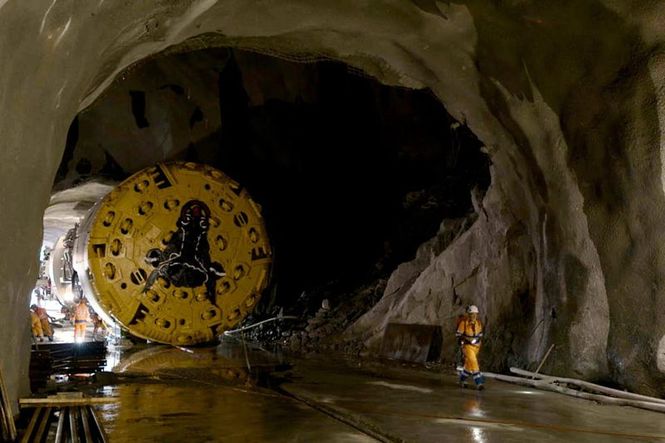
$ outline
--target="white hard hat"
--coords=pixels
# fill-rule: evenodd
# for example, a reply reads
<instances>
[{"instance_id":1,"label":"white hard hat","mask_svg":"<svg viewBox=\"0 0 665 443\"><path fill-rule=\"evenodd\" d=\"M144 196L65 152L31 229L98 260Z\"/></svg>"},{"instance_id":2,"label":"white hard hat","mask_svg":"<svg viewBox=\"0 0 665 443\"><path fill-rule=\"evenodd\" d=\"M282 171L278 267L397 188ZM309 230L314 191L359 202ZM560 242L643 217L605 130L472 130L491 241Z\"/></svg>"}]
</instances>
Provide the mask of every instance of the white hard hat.
<instances>
[{"instance_id":1,"label":"white hard hat","mask_svg":"<svg viewBox=\"0 0 665 443\"><path fill-rule=\"evenodd\" d=\"M478 307L474 305L469 305L467 309L467 313L474 313L478 314L479 312L479 311Z\"/></svg>"}]
</instances>

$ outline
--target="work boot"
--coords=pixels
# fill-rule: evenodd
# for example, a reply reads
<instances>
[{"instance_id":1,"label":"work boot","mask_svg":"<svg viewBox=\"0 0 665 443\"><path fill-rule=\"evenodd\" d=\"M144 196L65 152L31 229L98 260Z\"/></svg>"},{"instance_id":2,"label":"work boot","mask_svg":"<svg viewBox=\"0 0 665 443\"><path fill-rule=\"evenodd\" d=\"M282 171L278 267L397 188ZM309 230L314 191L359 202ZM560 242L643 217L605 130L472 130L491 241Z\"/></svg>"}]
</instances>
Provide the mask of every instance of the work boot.
<instances>
[{"instance_id":1,"label":"work boot","mask_svg":"<svg viewBox=\"0 0 665 443\"><path fill-rule=\"evenodd\" d=\"M477 386L477 390L479 391L483 391L484 389L484 384L478 384Z\"/></svg>"},{"instance_id":2,"label":"work boot","mask_svg":"<svg viewBox=\"0 0 665 443\"><path fill-rule=\"evenodd\" d=\"M459 383L458 383L460 387L465 389L468 388L468 383L465 381L459 381Z\"/></svg>"},{"instance_id":3,"label":"work boot","mask_svg":"<svg viewBox=\"0 0 665 443\"><path fill-rule=\"evenodd\" d=\"M479 373L478 374L474 376L474 381L476 385L478 390L482 390L483 389L482 387L485 381L485 379L483 375Z\"/></svg>"},{"instance_id":4,"label":"work boot","mask_svg":"<svg viewBox=\"0 0 665 443\"><path fill-rule=\"evenodd\" d=\"M49 342L53 342L54 338L53 336L49 336L48 338Z\"/></svg>"}]
</instances>

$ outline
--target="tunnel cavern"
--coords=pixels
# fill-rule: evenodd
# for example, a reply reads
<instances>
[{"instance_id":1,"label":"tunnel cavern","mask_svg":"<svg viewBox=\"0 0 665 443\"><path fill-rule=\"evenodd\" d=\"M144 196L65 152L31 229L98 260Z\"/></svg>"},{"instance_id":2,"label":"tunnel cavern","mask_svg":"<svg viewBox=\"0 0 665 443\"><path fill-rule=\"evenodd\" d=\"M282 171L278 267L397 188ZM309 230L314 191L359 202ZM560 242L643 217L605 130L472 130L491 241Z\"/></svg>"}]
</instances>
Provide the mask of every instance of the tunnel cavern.
<instances>
[{"instance_id":1,"label":"tunnel cavern","mask_svg":"<svg viewBox=\"0 0 665 443\"><path fill-rule=\"evenodd\" d=\"M0 434L5 439L61 440L132 441L140 434L154 441L366 441L618 441L665 439L665 245L665 176L663 172L664 8L660 3L621 0L458 2L415 0L369 0L365 2L209 0L119 2L0 0L0 144L0 300Z\"/></svg>"}]
</instances>

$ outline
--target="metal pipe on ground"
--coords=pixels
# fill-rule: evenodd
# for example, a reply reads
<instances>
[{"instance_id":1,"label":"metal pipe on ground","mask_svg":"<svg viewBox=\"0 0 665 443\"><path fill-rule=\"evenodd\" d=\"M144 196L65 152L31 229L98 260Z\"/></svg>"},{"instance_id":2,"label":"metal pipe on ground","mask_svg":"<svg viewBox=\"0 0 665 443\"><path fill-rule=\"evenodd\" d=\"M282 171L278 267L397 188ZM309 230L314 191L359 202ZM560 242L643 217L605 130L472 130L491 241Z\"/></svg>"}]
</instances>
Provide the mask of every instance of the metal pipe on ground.
<instances>
[{"instance_id":1,"label":"metal pipe on ground","mask_svg":"<svg viewBox=\"0 0 665 443\"><path fill-rule=\"evenodd\" d=\"M647 396L630 392L623 391L599 385L582 380L548 375L539 374L517 368L511 367L510 371L515 374L528 377L545 380L551 383L563 383L576 386L594 392L614 397L640 401L645 401L649 402L665 404L665 400L659 398Z\"/></svg>"},{"instance_id":2,"label":"metal pipe on ground","mask_svg":"<svg viewBox=\"0 0 665 443\"><path fill-rule=\"evenodd\" d=\"M555 346L555 344L552 344L549 348L542 360L537 368L535 372L531 378L533 378L537 375L547 359L550 354L552 350Z\"/></svg>"},{"instance_id":3,"label":"metal pipe on ground","mask_svg":"<svg viewBox=\"0 0 665 443\"><path fill-rule=\"evenodd\" d=\"M72 443L81 443L78 435L78 419L77 408L70 408L69 413L69 418L70 434Z\"/></svg>"},{"instance_id":4,"label":"metal pipe on ground","mask_svg":"<svg viewBox=\"0 0 665 443\"><path fill-rule=\"evenodd\" d=\"M80 408L80 415L86 443L87 442L93 442L92 431L91 433L87 408L83 407L84 408Z\"/></svg>"},{"instance_id":5,"label":"metal pipe on ground","mask_svg":"<svg viewBox=\"0 0 665 443\"><path fill-rule=\"evenodd\" d=\"M43 441L44 435L51 422L52 415L53 409L49 407L46 407L36 432L31 441L35 442L39 442Z\"/></svg>"},{"instance_id":6,"label":"metal pipe on ground","mask_svg":"<svg viewBox=\"0 0 665 443\"><path fill-rule=\"evenodd\" d=\"M68 408L61 408L57 425L55 439L55 443L63 443L65 438L65 420L68 413Z\"/></svg>"},{"instance_id":7,"label":"metal pipe on ground","mask_svg":"<svg viewBox=\"0 0 665 443\"><path fill-rule=\"evenodd\" d=\"M44 408L38 407L33 414L23 437L21 440L21 443L28 443L32 441L32 435L42 415L42 412Z\"/></svg>"},{"instance_id":8,"label":"metal pipe on ground","mask_svg":"<svg viewBox=\"0 0 665 443\"><path fill-rule=\"evenodd\" d=\"M104 443L108 440L106 434L96 413L91 405L86 406L88 413L91 418L91 424L94 430L95 435L100 443Z\"/></svg>"},{"instance_id":9,"label":"metal pipe on ground","mask_svg":"<svg viewBox=\"0 0 665 443\"><path fill-rule=\"evenodd\" d=\"M563 394L583 399L595 401L599 403L620 406L631 406L657 412L665 413L665 404L654 402L640 401L622 398L611 397L604 395L587 393L580 391L560 386L545 380L536 380L491 373L483 373L486 378L492 379L534 388Z\"/></svg>"}]
</instances>

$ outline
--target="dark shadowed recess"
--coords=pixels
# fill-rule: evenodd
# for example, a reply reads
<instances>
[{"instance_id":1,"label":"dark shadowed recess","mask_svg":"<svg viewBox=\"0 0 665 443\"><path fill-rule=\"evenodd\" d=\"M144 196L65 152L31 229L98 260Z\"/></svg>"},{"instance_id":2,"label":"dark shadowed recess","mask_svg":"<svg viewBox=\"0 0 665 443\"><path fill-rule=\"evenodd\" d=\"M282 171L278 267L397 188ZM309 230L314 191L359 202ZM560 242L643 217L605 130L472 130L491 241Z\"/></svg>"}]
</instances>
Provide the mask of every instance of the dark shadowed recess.
<instances>
[{"instance_id":1,"label":"dark shadowed recess","mask_svg":"<svg viewBox=\"0 0 665 443\"><path fill-rule=\"evenodd\" d=\"M291 100L269 98L259 104L252 104L245 86L252 75L262 78L260 69L269 70L277 62L269 56L253 56L260 68L246 69L236 50L222 49L226 61L211 88L210 100L215 100L220 111L218 129L206 138L183 148L176 159L204 162L220 169L244 185L262 206L275 254L272 303L285 304L294 303L302 291L331 284L350 288L363 282L388 274L400 263L413 257L417 247L436 233L443 219L465 216L473 212L469 193L475 186L483 193L489 185L489 159L481 150L481 144L465 125L455 121L430 91L385 86L370 78L354 73L344 64L328 61L308 64L306 69L317 71L307 101L297 96ZM139 128L150 120L144 113L148 98L133 91L132 106L116 111L132 113ZM77 125L74 119L58 178L64 177L75 146ZM199 103L184 125L191 129L206 118ZM100 174L118 176L121 169L107 152L107 166ZM208 49L185 54L189 60L196 55L211 56ZM286 86L278 82L262 85L265 91ZM175 68L183 59L183 54L170 54ZM171 90L186 90L188 86L165 82ZM266 97L286 97L290 95L265 93Z\"/></svg>"}]
</instances>

